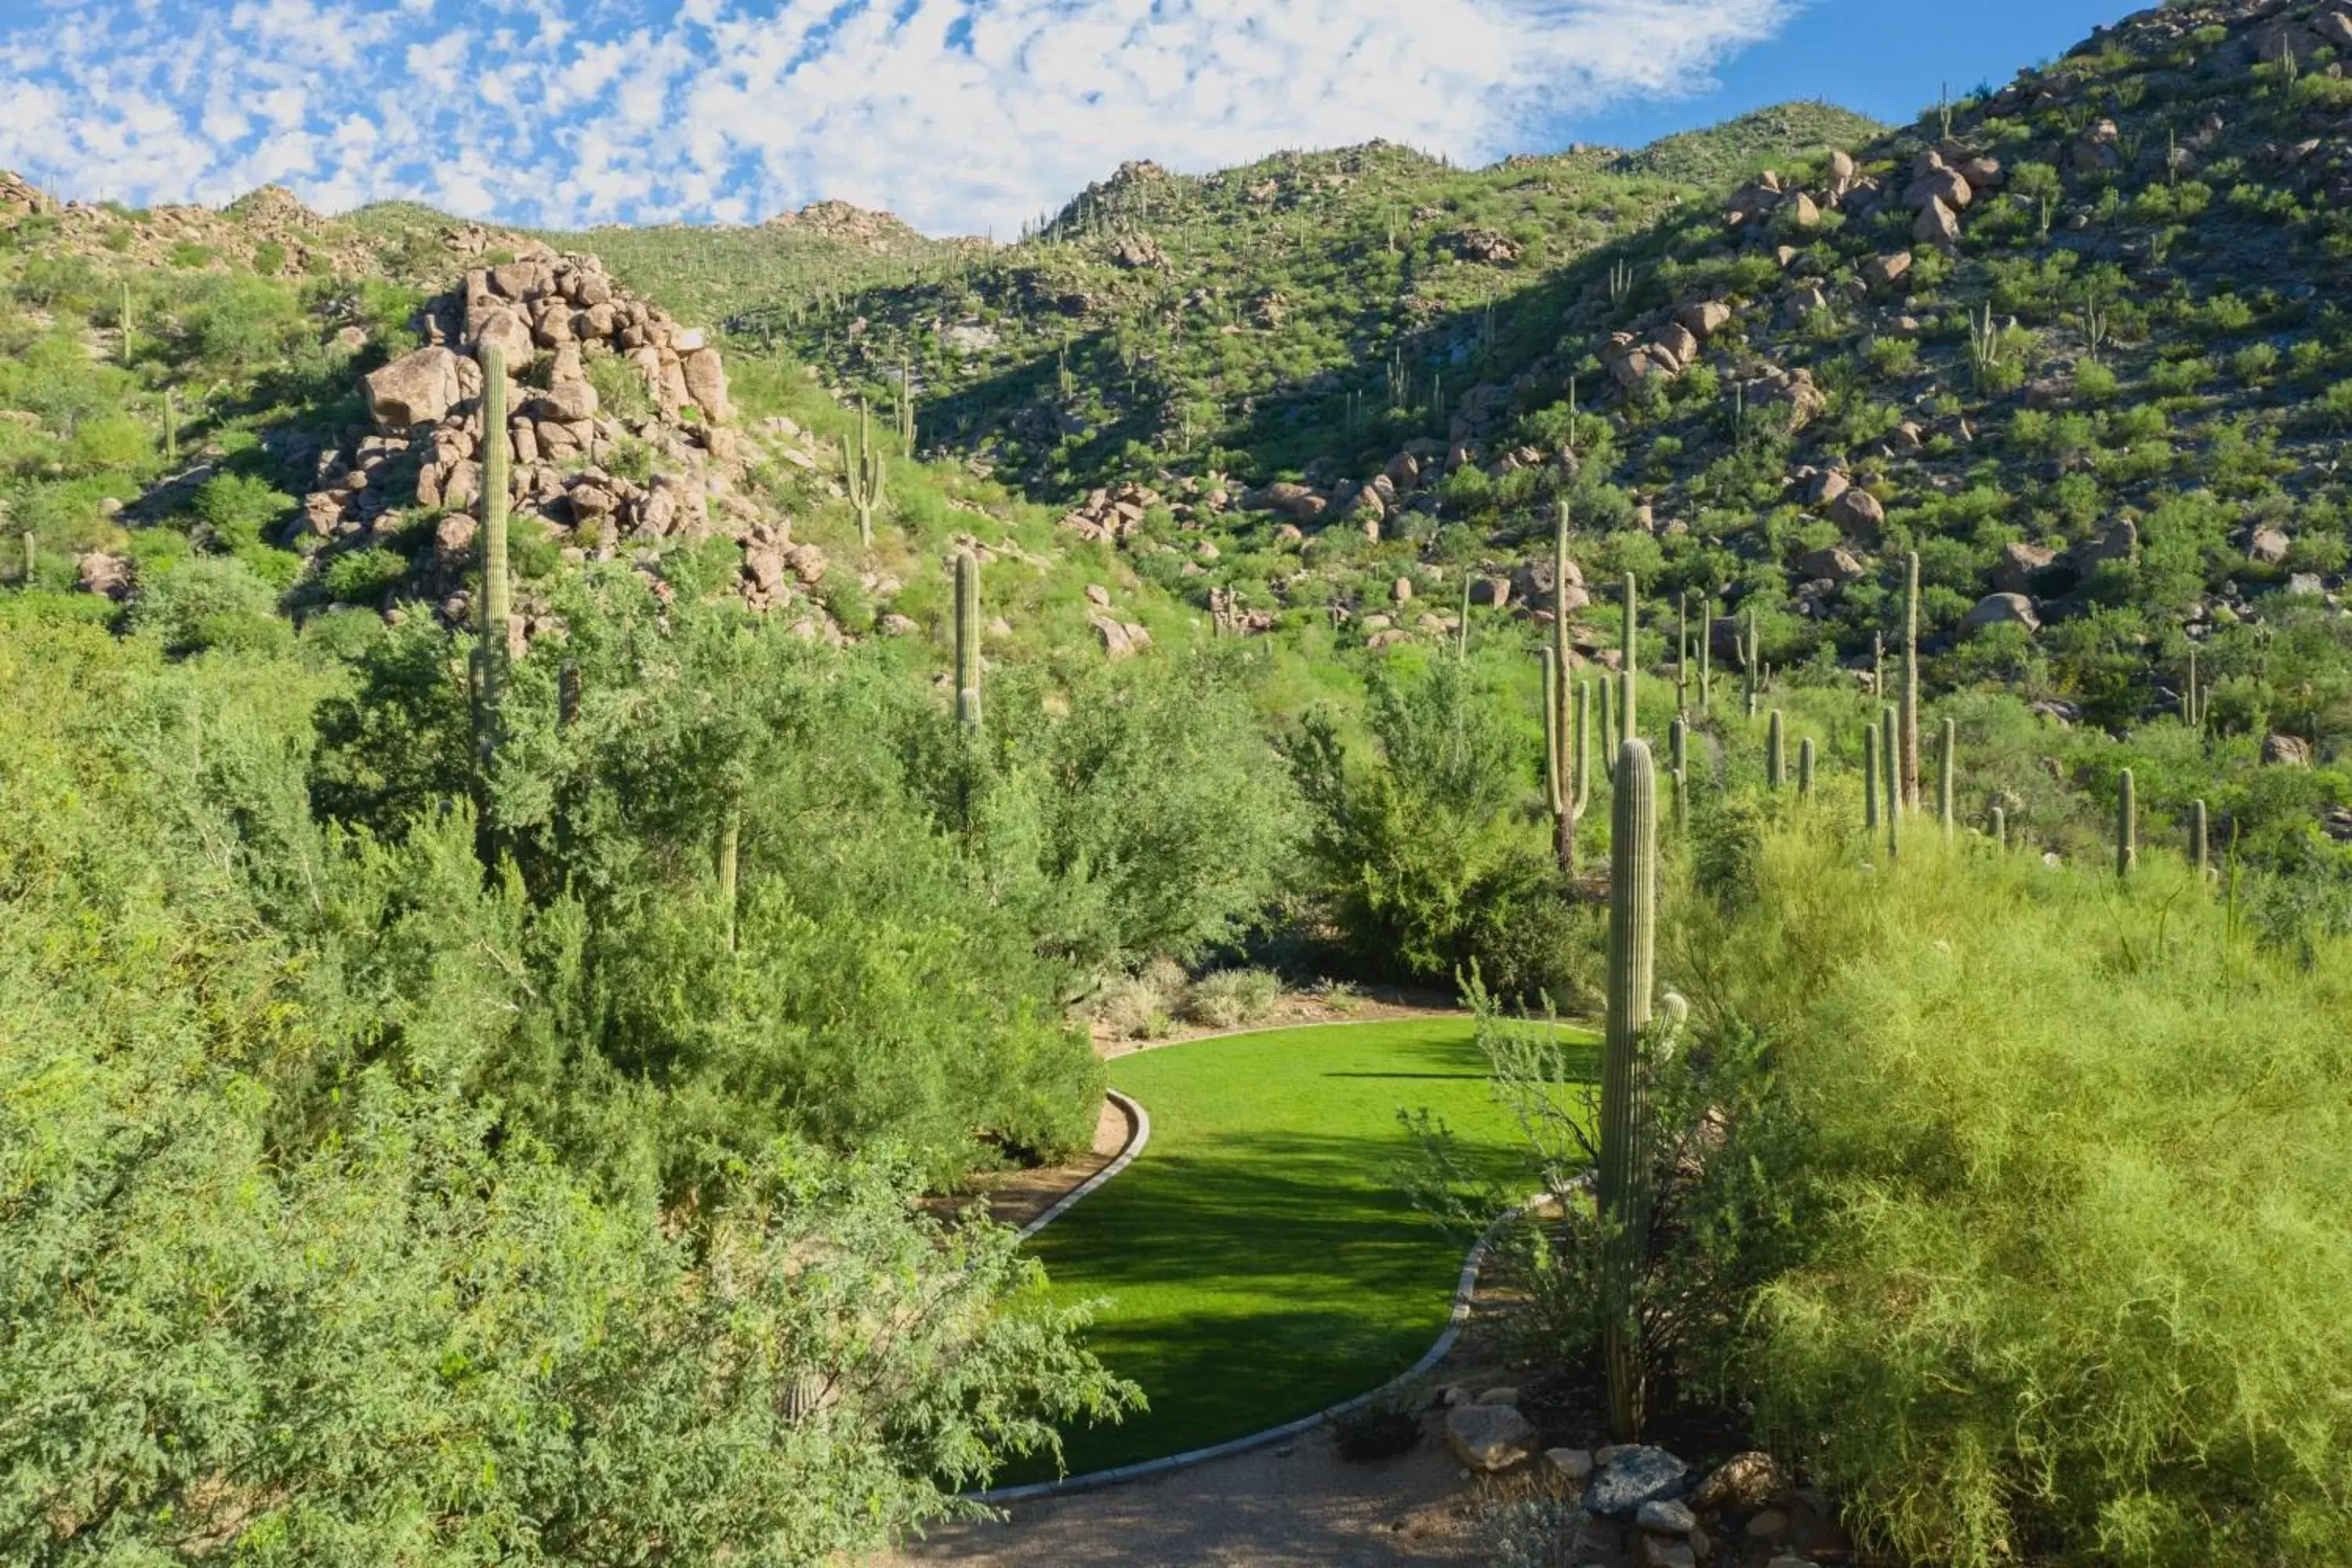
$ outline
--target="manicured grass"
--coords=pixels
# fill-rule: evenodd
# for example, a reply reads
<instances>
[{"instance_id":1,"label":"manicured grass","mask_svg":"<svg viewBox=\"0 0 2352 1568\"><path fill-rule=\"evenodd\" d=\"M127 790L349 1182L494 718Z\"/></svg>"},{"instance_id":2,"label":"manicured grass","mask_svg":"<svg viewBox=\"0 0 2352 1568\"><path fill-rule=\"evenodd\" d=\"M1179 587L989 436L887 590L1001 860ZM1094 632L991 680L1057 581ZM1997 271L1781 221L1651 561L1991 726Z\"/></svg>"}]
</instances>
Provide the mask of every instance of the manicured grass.
<instances>
[{"instance_id":1,"label":"manicured grass","mask_svg":"<svg viewBox=\"0 0 2352 1568\"><path fill-rule=\"evenodd\" d=\"M1397 1183L1397 1168L1414 1145L1398 1113L1427 1108L1456 1131L1466 1153L1507 1178L1518 1139L1508 1113L1494 1100L1469 1018L1281 1030L1194 1042L1118 1059L1110 1080L1150 1110L1154 1133L1144 1156L1033 1243L1062 1295L1108 1300L1090 1340L1111 1368L1142 1385L1152 1408L1119 1426L1066 1433L1070 1474L1177 1453L1270 1426L1373 1387L1419 1359L1443 1328L1465 1247L1414 1209Z\"/></svg>"}]
</instances>

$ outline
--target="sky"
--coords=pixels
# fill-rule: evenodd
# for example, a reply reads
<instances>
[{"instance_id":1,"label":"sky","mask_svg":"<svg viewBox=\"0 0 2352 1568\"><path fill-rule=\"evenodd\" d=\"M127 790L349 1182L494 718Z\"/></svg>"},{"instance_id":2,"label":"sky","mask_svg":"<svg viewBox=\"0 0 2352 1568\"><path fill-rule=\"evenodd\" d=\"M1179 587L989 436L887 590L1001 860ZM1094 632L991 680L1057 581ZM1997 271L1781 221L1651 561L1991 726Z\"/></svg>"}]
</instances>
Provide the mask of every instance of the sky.
<instances>
[{"instance_id":1,"label":"sky","mask_svg":"<svg viewBox=\"0 0 2352 1568\"><path fill-rule=\"evenodd\" d=\"M1627 146L1789 98L1825 98L1883 119L1907 119L1938 98L2048 58L2132 7L2123 0L0 0L0 162L73 199L219 203L273 181L330 214L379 199L410 198L475 218L544 227L667 221L751 222L826 197L893 211L926 233L1013 235L1126 159L1150 158L1185 174L1231 166L1278 151L1390 139L1472 164L1592 141Z\"/></svg>"}]
</instances>

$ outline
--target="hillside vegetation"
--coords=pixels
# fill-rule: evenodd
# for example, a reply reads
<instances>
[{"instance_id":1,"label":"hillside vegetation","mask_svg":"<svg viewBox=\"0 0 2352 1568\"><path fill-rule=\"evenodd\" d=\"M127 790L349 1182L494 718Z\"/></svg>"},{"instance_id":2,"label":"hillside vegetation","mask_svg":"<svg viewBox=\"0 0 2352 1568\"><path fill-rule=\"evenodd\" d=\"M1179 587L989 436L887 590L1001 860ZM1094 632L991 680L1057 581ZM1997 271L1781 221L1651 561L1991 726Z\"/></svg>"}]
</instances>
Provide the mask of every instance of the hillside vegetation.
<instances>
[{"instance_id":1,"label":"hillside vegetation","mask_svg":"<svg viewBox=\"0 0 2352 1568\"><path fill-rule=\"evenodd\" d=\"M8 1561L839 1562L961 1509L955 1496L1137 1401L1003 1231L953 1207L995 1171L1056 1161L1087 1142L1104 1080L1089 1031L1165 1026L1156 997L1292 980L1459 986L1514 1091L1553 1100L1580 1084L1513 1046L1506 1014L1600 1007L1619 743L1654 742L1667 827L1664 984L1688 1000L1690 1046L1661 1062L1656 1420L1747 1425L1804 1479L1809 1522L1914 1563L2333 1565L2347 1552L2340 1185L2352 879L2352 5L2194 0L2134 16L2053 63L1889 129L1824 105L1788 105L1635 151L1582 148L1465 171L1379 142L1194 176L1129 163L1012 243L939 240L828 204L759 227L521 234L390 205L329 220L273 188L222 210L75 205L0 176L0 1534ZM1596 1343L1593 1234L1570 1203L1519 1259L1528 1376L1574 1385ZM1532 1164L1565 1192L1582 1146L1534 1119Z\"/></svg>"}]
</instances>

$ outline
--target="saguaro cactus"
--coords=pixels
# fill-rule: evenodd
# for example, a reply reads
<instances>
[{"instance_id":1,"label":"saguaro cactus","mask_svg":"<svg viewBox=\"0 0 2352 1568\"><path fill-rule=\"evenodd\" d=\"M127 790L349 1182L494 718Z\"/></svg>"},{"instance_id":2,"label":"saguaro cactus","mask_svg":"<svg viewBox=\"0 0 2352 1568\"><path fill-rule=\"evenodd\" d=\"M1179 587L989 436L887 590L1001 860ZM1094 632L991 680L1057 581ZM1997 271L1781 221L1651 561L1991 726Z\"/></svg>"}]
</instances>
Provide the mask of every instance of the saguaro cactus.
<instances>
[{"instance_id":1,"label":"saguaro cactus","mask_svg":"<svg viewBox=\"0 0 2352 1568\"><path fill-rule=\"evenodd\" d=\"M1619 742L1639 738L1636 684L1637 657L1637 587L1634 574L1624 574L1622 588L1620 680L1622 684Z\"/></svg>"},{"instance_id":2,"label":"saguaro cactus","mask_svg":"<svg viewBox=\"0 0 2352 1568\"><path fill-rule=\"evenodd\" d=\"M1876 723L1865 725L1864 736L1864 824L1866 832L1874 835L1880 825L1881 799L1880 775L1882 765L1879 754L1880 729Z\"/></svg>"},{"instance_id":3,"label":"saguaro cactus","mask_svg":"<svg viewBox=\"0 0 2352 1568\"><path fill-rule=\"evenodd\" d=\"M2126 767L2119 773L2117 814L2116 828L2116 871L2119 879L2127 879L2135 868L2137 861L2137 816L2136 783L2133 771Z\"/></svg>"},{"instance_id":4,"label":"saguaro cactus","mask_svg":"<svg viewBox=\"0 0 2352 1568\"><path fill-rule=\"evenodd\" d=\"M1769 787L1777 793L1784 787L1786 781L1783 714L1776 708L1769 712L1766 751L1767 777Z\"/></svg>"},{"instance_id":5,"label":"saguaro cactus","mask_svg":"<svg viewBox=\"0 0 2352 1568\"><path fill-rule=\"evenodd\" d=\"M2181 700L2181 711L2184 721L2189 727L2201 732L2206 724L2208 694L2200 684L2199 648L2193 643L2189 646L2187 676Z\"/></svg>"},{"instance_id":6,"label":"saguaro cactus","mask_svg":"<svg viewBox=\"0 0 2352 1568\"><path fill-rule=\"evenodd\" d=\"M1758 710L1762 666L1760 652L1760 630L1756 609L1751 605L1747 615L1747 626L1744 634L1735 626L1735 642L1739 653L1743 677L1743 689L1746 715L1752 720Z\"/></svg>"},{"instance_id":7,"label":"saguaro cactus","mask_svg":"<svg viewBox=\"0 0 2352 1568\"><path fill-rule=\"evenodd\" d=\"M1918 613L1921 562L1916 550L1906 554L1905 643L1901 714L1901 796L1905 805L1916 810L1920 801Z\"/></svg>"},{"instance_id":8,"label":"saguaro cactus","mask_svg":"<svg viewBox=\"0 0 2352 1568\"><path fill-rule=\"evenodd\" d=\"M1598 719L1604 775L1613 781L1618 746L1618 734L1615 712L1615 685L1604 678L1597 682L1599 709Z\"/></svg>"},{"instance_id":9,"label":"saguaro cactus","mask_svg":"<svg viewBox=\"0 0 2352 1568\"><path fill-rule=\"evenodd\" d=\"M1575 682L1572 701L1572 717L1564 710L1563 698L1570 682L1555 649L1546 649L1542 655L1547 794L1555 826L1555 848L1563 875L1573 876L1577 869L1576 831L1589 803L1591 770L1589 685Z\"/></svg>"},{"instance_id":10,"label":"saguaro cactus","mask_svg":"<svg viewBox=\"0 0 2352 1568\"><path fill-rule=\"evenodd\" d=\"M1673 791L1674 821L1679 828L1687 819L1688 792L1688 724L1679 715L1670 721L1668 731L1670 768Z\"/></svg>"},{"instance_id":11,"label":"saguaro cactus","mask_svg":"<svg viewBox=\"0 0 2352 1568\"><path fill-rule=\"evenodd\" d=\"M2005 809L1996 805L1990 810L1989 833L1997 850L2006 851L2007 846Z\"/></svg>"},{"instance_id":12,"label":"saguaro cactus","mask_svg":"<svg viewBox=\"0 0 2352 1568\"><path fill-rule=\"evenodd\" d=\"M1658 863L1654 767L1647 745L1636 738L1624 742L1616 763L1612 821L1606 1033L1603 1061L1597 1197L1608 1250L1603 1348L1612 1425L1621 1439L1637 1436L1643 1423L1646 1374L1635 1297L1646 1260L1654 1176L1654 1127L1645 1048L1652 1017Z\"/></svg>"},{"instance_id":13,"label":"saguaro cactus","mask_svg":"<svg viewBox=\"0 0 2352 1568\"><path fill-rule=\"evenodd\" d=\"M35 585L38 562L38 536L28 527L22 536L22 553L20 586L28 589Z\"/></svg>"},{"instance_id":14,"label":"saguaro cactus","mask_svg":"<svg viewBox=\"0 0 2352 1568\"><path fill-rule=\"evenodd\" d=\"M1809 736L1801 740L1798 754L1798 792L1801 798L1810 797L1813 792L1816 760L1816 748L1814 740Z\"/></svg>"},{"instance_id":15,"label":"saguaro cactus","mask_svg":"<svg viewBox=\"0 0 2352 1568\"><path fill-rule=\"evenodd\" d=\"M845 488L858 520L862 545L871 546L873 540L873 514L884 500L887 481L886 459L872 437L870 409L862 397L858 405L858 418L856 438L845 437L843 451Z\"/></svg>"},{"instance_id":16,"label":"saguaro cactus","mask_svg":"<svg viewBox=\"0 0 2352 1568\"><path fill-rule=\"evenodd\" d=\"M1881 750L1886 764L1883 771L1885 775L1885 823L1888 856L1891 861L1899 855L1900 822L1903 806L1900 770L1899 715L1895 707L1889 705L1883 708Z\"/></svg>"},{"instance_id":17,"label":"saguaro cactus","mask_svg":"<svg viewBox=\"0 0 2352 1568\"><path fill-rule=\"evenodd\" d=\"M959 551L955 563L954 635L956 668L956 705L959 723L968 731L977 731L982 726L980 594L979 563L973 551Z\"/></svg>"},{"instance_id":18,"label":"saguaro cactus","mask_svg":"<svg viewBox=\"0 0 2352 1568\"><path fill-rule=\"evenodd\" d=\"M2194 869L2201 876L2209 870L2209 836L2207 805L2200 797L2191 802L2189 821L2189 855Z\"/></svg>"},{"instance_id":19,"label":"saguaro cactus","mask_svg":"<svg viewBox=\"0 0 2352 1568\"><path fill-rule=\"evenodd\" d=\"M737 918L740 869L740 852L741 820L740 807L730 807L722 824L718 849L718 873L723 906L727 946L731 952L737 946Z\"/></svg>"},{"instance_id":20,"label":"saguaro cactus","mask_svg":"<svg viewBox=\"0 0 2352 1568\"><path fill-rule=\"evenodd\" d=\"M1699 708L1703 715L1711 712L1711 686L1713 606L1712 595L1700 595L1700 630L1698 637L1699 680Z\"/></svg>"},{"instance_id":21,"label":"saguaro cactus","mask_svg":"<svg viewBox=\"0 0 2352 1568\"><path fill-rule=\"evenodd\" d=\"M1957 727L1955 721L1948 718L1942 723L1937 797L1938 817L1945 842L1950 843L1955 834Z\"/></svg>"},{"instance_id":22,"label":"saguaro cactus","mask_svg":"<svg viewBox=\"0 0 2352 1568\"><path fill-rule=\"evenodd\" d=\"M495 757L508 656L511 595L509 558L509 457L505 355L499 345L485 343L478 353L484 381L482 406L480 522L482 583L478 609L478 640L475 657L478 751L485 768Z\"/></svg>"}]
</instances>

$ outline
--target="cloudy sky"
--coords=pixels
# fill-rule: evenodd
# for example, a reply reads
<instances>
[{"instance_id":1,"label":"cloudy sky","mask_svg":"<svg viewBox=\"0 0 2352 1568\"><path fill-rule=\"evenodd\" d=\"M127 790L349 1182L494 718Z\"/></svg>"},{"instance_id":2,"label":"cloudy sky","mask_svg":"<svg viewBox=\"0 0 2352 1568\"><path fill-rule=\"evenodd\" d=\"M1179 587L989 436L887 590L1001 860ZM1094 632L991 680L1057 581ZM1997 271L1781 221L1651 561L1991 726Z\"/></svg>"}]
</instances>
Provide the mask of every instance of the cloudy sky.
<instances>
[{"instance_id":1,"label":"cloudy sky","mask_svg":"<svg viewBox=\"0 0 2352 1568\"><path fill-rule=\"evenodd\" d=\"M1127 157L1151 157L1187 172L1241 163L1284 147L1332 146L1382 137L1475 163L1581 139L1628 143L1785 97L1827 97L1882 117L1909 117L1948 80L1957 91L2053 53L2126 7L2106 0L1979 0L1968 6L1893 0L0 0L0 161L75 197L217 202L274 180L330 212L389 196L417 199L468 216L548 226L667 219L750 221L824 196L894 210L926 231L1011 234Z\"/></svg>"}]
</instances>

